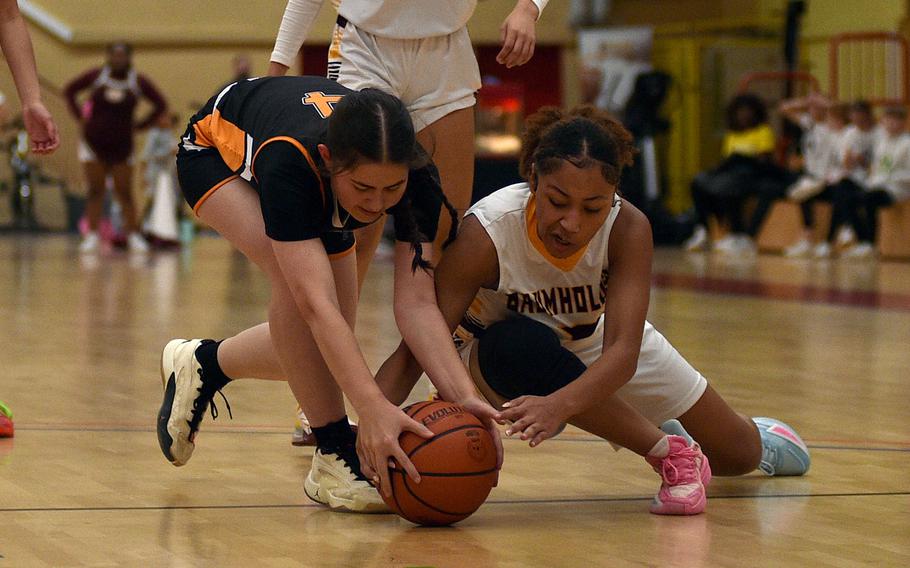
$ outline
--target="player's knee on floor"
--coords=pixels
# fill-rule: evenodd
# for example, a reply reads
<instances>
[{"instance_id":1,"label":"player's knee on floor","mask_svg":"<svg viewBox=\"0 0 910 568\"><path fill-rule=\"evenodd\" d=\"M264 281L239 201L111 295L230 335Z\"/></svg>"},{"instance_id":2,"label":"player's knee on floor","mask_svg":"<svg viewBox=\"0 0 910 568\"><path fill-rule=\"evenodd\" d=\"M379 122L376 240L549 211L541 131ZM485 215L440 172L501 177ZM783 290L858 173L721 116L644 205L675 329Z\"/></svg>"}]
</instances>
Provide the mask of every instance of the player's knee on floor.
<instances>
[{"instance_id":1,"label":"player's knee on floor","mask_svg":"<svg viewBox=\"0 0 910 568\"><path fill-rule=\"evenodd\" d=\"M509 399L524 395L546 396L569 384L585 371L585 365L576 355L562 346L556 333L544 324L524 317L518 317L495 323L488 328L479 340L478 349L478 362L485 381L499 395Z\"/></svg>"}]
</instances>

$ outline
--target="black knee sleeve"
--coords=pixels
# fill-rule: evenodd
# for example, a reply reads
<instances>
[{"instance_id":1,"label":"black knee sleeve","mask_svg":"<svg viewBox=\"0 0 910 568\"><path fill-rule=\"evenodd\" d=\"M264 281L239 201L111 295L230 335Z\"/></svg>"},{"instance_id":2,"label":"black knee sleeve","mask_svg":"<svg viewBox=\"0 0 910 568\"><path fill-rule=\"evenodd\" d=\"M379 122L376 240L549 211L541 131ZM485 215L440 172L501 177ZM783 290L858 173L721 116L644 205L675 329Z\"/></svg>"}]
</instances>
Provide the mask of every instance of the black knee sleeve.
<instances>
[{"instance_id":1,"label":"black knee sleeve","mask_svg":"<svg viewBox=\"0 0 910 568\"><path fill-rule=\"evenodd\" d=\"M584 363L573 353L562 346L555 332L544 324L525 317L517 317L492 324L478 340L478 362L485 381L499 395L509 399L524 395L546 396L565 386L580 376L586 369Z\"/></svg>"}]
</instances>

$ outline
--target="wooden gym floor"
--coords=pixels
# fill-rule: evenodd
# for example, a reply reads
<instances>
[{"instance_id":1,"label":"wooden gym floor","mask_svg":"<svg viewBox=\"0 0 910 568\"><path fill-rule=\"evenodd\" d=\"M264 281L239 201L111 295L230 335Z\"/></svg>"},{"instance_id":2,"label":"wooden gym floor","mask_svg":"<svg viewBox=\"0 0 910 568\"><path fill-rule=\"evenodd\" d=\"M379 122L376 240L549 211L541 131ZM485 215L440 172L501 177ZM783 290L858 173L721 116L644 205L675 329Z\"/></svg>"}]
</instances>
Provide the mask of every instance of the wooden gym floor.
<instances>
[{"instance_id":1,"label":"wooden gym floor","mask_svg":"<svg viewBox=\"0 0 910 568\"><path fill-rule=\"evenodd\" d=\"M158 352L169 337L224 336L262 319L268 292L264 279L223 241L204 237L188 251L132 259L120 251L81 261L70 237L9 237L0 239L0 395L15 411L17 437L0 442L0 568L38 566L431 566L435 567L740 566L907 566L910 557L910 264L794 261L768 256L745 262L665 250L657 253L650 319L739 411L781 418L796 427L812 448L813 467L805 478L716 478L710 488L707 514L691 518L660 518L646 511L659 479L639 458L575 430L532 450L519 441L505 441L506 459L499 486L477 514L454 528L421 529L395 517L335 514L312 504L302 492L302 480L313 452L289 445L294 404L286 385L243 380L226 388L236 418L206 419L192 463L178 470L160 456L153 428L160 399ZM358 332L370 363L376 366L398 341L389 306L390 267L376 263L361 304Z\"/></svg>"}]
</instances>

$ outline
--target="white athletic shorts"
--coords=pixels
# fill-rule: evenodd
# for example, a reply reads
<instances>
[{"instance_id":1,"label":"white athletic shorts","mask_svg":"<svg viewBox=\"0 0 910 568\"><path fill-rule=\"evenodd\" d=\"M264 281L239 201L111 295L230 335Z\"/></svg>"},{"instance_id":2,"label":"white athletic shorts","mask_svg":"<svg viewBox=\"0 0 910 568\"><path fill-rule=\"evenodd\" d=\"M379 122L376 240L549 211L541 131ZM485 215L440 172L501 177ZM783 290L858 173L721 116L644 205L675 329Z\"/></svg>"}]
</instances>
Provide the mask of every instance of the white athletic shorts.
<instances>
[{"instance_id":1,"label":"white athletic shorts","mask_svg":"<svg viewBox=\"0 0 910 568\"><path fill-rule=\"evenodd\" d=\"M707 380L683 358L679 352L646 320L637 370L630 381L616 393L657 427L667 420L677 418L686 412L701 398L707 387ZM602 339L599 334L594 334L595 341L580 341L563 344L579 357L586 366L590 366L602 353ZM462 345L458 351L467 366L476 340L471 340Z\"/></svg>"},{"instance_id":2,"label":"white athletic shorts","mask_svg":"<svg viewBox=\"0 0 910 568\"><path fill-rule=\"evenodd\" d=\"M352 23L340 18L334 30L328 58L328 77L351 89L376 88L399 97L405 104L418 131L452 112L473 106L475 102L475 93L481 86L479 69L466 27L449 35L418 39L398 39L375 36L357 27Z\"/></svg>"}]
</instances>

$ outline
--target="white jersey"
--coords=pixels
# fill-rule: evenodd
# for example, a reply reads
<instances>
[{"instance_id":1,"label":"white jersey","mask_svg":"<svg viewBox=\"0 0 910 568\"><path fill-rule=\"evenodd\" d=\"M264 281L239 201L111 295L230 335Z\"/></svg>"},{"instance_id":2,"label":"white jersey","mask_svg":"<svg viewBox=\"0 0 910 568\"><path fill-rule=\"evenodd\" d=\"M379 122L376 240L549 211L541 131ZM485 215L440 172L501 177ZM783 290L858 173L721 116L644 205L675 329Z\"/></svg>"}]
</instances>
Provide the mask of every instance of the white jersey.
<instances>
[{"instance_id":1,"label":"white jersey","mask_svg":"<svg viewBox=\"0 0 910 568\"><path fill-rule=\"evenodd\" d=\"M546 250L536 231L536 201L526 182L506 187L483 199L469 209L466 215L474 215L484 228L495 246L499 263L499 281L497 290L481 289L455 334L460 340L468 340L491 324L515 315L525 316L545 324L556 332L564 345L576 352L602 346L604 306L608 272L608 247L610 232L623 202L617 196L604 224L585 247L566 260L552 257Z\"/></svg>"},{"instance_id":2,"label":"white jersey","mask_svg":"<svg viewBox=\"0 0 910 568\"><path fill-rule=\"evenodd\" d=\"M536 202L526 182L503 188L475 204L465 215L474 215L484 228L495 246L499 264L499 282L496 290L483 289L479 291L456 332L455 338L463 361L469 365L472 351L478 342L473 339L495 322L512 317L524 316L545 324L559 336L562 346L575 354L588 367L602 355L610 232L622 206L622 200L617 197L603 225L584 249L567 259L557 259L548 254L536 232ZM706 389L707 382L650 323L645 321L636 372L616 393L656 425L683 414L697 402Z\"/></svg>"}]
</instances>

